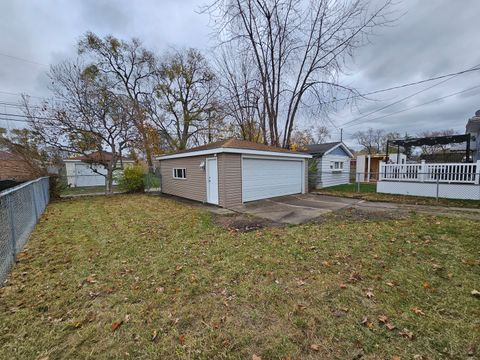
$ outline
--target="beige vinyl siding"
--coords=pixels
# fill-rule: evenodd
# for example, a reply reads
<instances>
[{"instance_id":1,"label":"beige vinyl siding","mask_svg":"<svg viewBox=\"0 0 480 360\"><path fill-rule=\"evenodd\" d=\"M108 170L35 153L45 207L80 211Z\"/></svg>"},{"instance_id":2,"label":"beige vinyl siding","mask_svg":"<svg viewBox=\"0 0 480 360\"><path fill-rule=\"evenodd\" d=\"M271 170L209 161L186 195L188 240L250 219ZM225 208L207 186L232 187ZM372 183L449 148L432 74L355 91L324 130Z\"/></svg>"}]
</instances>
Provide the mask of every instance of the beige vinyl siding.
<instances>
[{"instance_id":1,"label":"beige vinyl siding","mask_svg":"<svg viewBox=\"0 0 480 360\"><path fill-rule=\"evenodd\" d=\"M160 162L161 179L162 183L162 192L164 193L186 198L202 202L206 202L206 177L205 170L200 167L200 164L206 160L206 156L196 156L192 157L162 160ZM186 179L177 179L173 178L173 168L186 168ZM219 171L219 178L221 177Z\"/></svg>"},{"instance_id":2,"label":"beige vinyl siding","mask_svg":"<svg viewBox=\"0 0 480 360\"><path fill-rule=\"evenodd\" d=\"M350 158L346 156L332 155L326 155L317 159L317 188L321 188L343 184L348 184L350 176ZM339 161L343 162L343 170L340 172L333 172L330 166L331 162L335 161Z\"/></svg>"},{"instance_id":3,"label":"beige vinyl siding","mask_svg":"<svg viewBox=\"0 0 480 360\"><path fill-rule=\"evenodd\" d=\"M224 153L218 155L219 190L219 205L223 207L229 208L242 205L242 189L241 158L241 154L232 154Z\"/></svg>"},{"instance_id":4,"label":"beige vinyl siding","mask_svg":"<svg viewBox=\"0 0 480 360\"><path fill-rule=\"evenodd\" d=\"M304 159L303 162L304 176L304 180L303 193L308 193L309 189L308 174L308 159Z\"/></svg>"}]
</instances>

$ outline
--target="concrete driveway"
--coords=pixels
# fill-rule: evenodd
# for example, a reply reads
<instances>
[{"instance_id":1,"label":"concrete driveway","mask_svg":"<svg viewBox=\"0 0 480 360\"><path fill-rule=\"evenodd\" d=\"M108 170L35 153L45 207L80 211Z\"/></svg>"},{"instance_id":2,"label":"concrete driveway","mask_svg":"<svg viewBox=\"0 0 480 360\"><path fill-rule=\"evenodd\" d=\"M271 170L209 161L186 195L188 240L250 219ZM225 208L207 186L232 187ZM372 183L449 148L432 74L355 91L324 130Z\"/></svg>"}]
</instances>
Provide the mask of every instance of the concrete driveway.
<instances>
[{"instance_id":1,"label":"concrete driveway","mask_svg":"<svg viewBox=\"0 0 480 360\"><path fill-rule=\"evenodd\" d=\"M324 195L306 194L299 194L267 199L245 203L245 204L232 210L242 213L249 214L277 222L291 224L299 224L307 222L327 213L345 208L354 206L364 200L337 197Z\"/></svg>"}]
</instances>

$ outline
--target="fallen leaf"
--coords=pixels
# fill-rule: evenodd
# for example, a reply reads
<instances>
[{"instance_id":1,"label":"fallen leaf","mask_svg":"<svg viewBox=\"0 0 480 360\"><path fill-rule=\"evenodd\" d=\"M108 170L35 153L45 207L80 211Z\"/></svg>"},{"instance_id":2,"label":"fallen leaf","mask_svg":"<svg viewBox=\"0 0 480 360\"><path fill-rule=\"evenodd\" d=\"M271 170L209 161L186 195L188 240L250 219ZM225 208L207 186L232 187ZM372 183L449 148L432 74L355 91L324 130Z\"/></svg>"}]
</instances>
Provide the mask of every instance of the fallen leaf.
<instances>
[{"instance_id":1,"label":"fallen leaf","mask_svg":"<svg viewBox=\"0 0 480 360\"><path fill-rule=\"evenodd\" d=\"M299 311L303 311L306 307L306 305L302 304L297 304L297 307Z\"/></svg>"},{"instance_id":2,"label":"fallen leaf","mask_svg":"<svg viewBox=\"0 0 480 360\"><path fill-rule=\"evenodd\" d=\"M373 297L374 297L374 295L371 289L367 290L365 294L366 294L366 297L370 299Z\"/></svg>"},{"instance_id":3,"label":"fallen leaf","mask_svg":"<svg viewBox=\"0 0 480 360\"><path fill-rule=\"evenodd\" d=\"M408 329L404 328L400 333L399 331L399 335L400 335L411 340L412 340L414 336L413 332L409 331Z\"/></svg>"},{"instance_id":4,"label":"fallen leaf","mask_svg":"<svg viewBox=\"0 0 480 360\"><path fill-rule=\"evenodd\" d=\"M178 267L177 265L175 269L177 272L182 270L183 268L183 266L182 265L178 265Z\"/></svg>"},{"instance_id":5,"label":"fallen leaf","mask_svg":"<svg viewBox=\"0 0 480 360\"><path fill-rule=\"evenodd\" d=\"M378 321L383 324L387 323L388 319L388 317L384 315L380 315L379 317L378 315Z\"/></svg>"},{"instance_id":6,"label":"fallen leaf","mask_svg":"<svg viewBox=\"0 0 480 360\"><path fill-rule=\"evenodd\" d=\"M152 342L156 341L158 335L157 330L155 330L152 332L151 339Z\"/></svg>"},{"instance_id":7,"label":"fallen leaf","mask_svg":"<svg viewBox=\"0 0 480 360\"><path fill-rule=\"evenodd\" d=\"M164 289L165 291L164 287L158 287L157 289L156 287L156 292L159 293L164 293Z\"/></svg>"},{"instance_id":8,"label":"fallen leaf","mask_svg":"<svg viewBox=\"0 0 480 360\"><path fill-rule=\"evenodd\" d=\"M369 328L370 329L371 329L375 326L374 325L373 323L369 321L367 317L364 317L361 322L361 324Z\"/></svg>"},{"instance_id":9,"label":"fallen leaf","mask_svg":"<svg viewBox=\"0 0 480 360\"><path fill-rule=\"evenodd\" d=\"M322 261L322 265L325 267L331 267L331 266L330 262L326 261Z\"/></svg>"},{"instance_id":10,"label":"fallen leaf","mask_svg":"<svg viewBox=\"0 0 480 360\"><path fill-rule=\"evenodd\" d=\"M253 354L252 359L253 360L261 360L263 359L259 356L255 354Z\"/></svg>"},{"instance_id":11,"label":"fallen leaf","mask_svg":"<svg viewBox=\"0 0 480 360\"><path fill-rule=\"evenodd\" d=\"M467 355L470 356L474 356L476 353L476 347L477 346L473 345L472 346L471 345L467 351Z\"/></svg>"},{"instance_id":12,"label":"fallen leaf","mask_svg":"<svg viewBox=\"0 0 480 360\"><path fill-rule=\"evenodd\" d=\"M125 317L125 321L124 319L125 323L128 323L130 320L130 316L128 313Z\"/></svg>"},{"instance_id":13,"label":"fallen leaf","mask_svg":"<svg viewBox=\"0 0 480 360\"><path fill-rule=\"evenodd\" d=\"M319 351L320 349L320 345L318 344L312 344L311 343L310 348L315 351Z\"/></svg>"},{"instance_id":14,"label":"fallen leaf","mask_svg":"<svg viewBox=\"0 0 480 360\"><path fill-rule=\"evenodd\" d=\"M124 320L122 320L114 322L111 326L111 330L114 331L115 331L122 325L123 321Z\"/></svg>"},{"instance_id":15,"label":"fallen leaf","mask_svg":"<svg viewBox=\"0 0 480 360\"><path fill-rule=\"evenodd\" d=\"M425 314L422 310L417 307L415 307L411 309L416 315L420 315L424 316Z\"/></svg>"},{"instance_id":16,"label":"fallen leaf","mask_svg":"<svg viewBox=\"0 0 480 360\"><path fill-rule=\"evenodd\" d=\"M401 357L399 356L392 356L391 360L401 360Z\"/></svg>"},{"instance_id":17,"label":"fallen leaf","mask_svg":"<svg viewBox=\"0 0 480 360\"><path fill-rule=\"evenodd\" d=\"M480 297L480 291L478 291L474 289L474 290L471 291L471 295L472 295L476 297Z\"/></svg>"},{"instance_id":18,"label":"fallen leaf","mask_svg":"<svg viewBox=\"0 0 480 360\"><path fill-rule=\"evenodd\" d=\"M179 341L181 345L184 345L185 343L185 337L184 335L180 335L178 338Z\"/></svg>"},{"instance_id":19,"label":"fallen leaf","mask_svg":"<svg viewBox=\"0 0 480 360\"><path fill-rule=\"evenodd\" d=\"M301 280L297 280L297 284L300 286L302 286L306 285L306 282L300 279Z\"/></svg>"},{"instance_id":20,"label":"fallen leaf","mask_svg":"<svg viewBox=\"0 0 480 360\"><path fill-rule=\"evenodd\" d=\"M430 285L426 280L422 285L424 289L429 289L430 287Z\"/></svg>"},{"instance_id":21,"label":"fallen leaf","mask_svg":"<svg viewBox=\"0 0 480 360\"><path fill-rule=\"evenodd\" d=\"M394 283L390 282L386 282L386 286L387 285L391 287L394 287L395 286Z\"/></svg>"},{"instance_id":22,"label":"fallen leaf","mask_svg":"<svg viewBox=\"0 0 480 360\"><path fill-rule=\"evenodd\" d=\"M347 287L347 285L343 283L342 283L338 286L342 289L346 289Z\"/></svg>"},{"instance_id":23,"label":"fallen leaf","mask_svg":"<svg viewBox=\"0 0 480 360\"><path fill-rule=\"evenodd\" d=\"M385 326L389 331L391 331L395 329L396 327L396 326L390 323L386 323Z\"/></svg>"}]
</instances>

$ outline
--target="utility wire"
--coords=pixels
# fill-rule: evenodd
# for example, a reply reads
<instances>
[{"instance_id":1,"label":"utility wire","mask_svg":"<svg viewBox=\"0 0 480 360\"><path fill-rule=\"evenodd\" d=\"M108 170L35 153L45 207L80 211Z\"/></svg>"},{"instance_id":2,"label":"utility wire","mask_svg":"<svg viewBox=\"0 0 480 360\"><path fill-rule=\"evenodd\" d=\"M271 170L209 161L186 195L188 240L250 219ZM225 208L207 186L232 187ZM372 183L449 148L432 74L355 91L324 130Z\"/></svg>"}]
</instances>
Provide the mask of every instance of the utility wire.
<instances>
[{"instance_id":1,"label":"utility wire","mask_svg":"<svg viewBox=\"0 0 480 360\"><path fill-rule=\"evenodd\" d=\"M428 87L402 98L401 99L389 104L382 107L378 109L361 116L355 119L346 122L340 125L340 127L344 127L346 125L357 121L365 118L371 115L379 112L390 107L409 99L429 90L446 82L454 78L455 77L460 75L461 74L456 74L446 79ZM477 65L470 69L474 69L480 66L480 64Z\"/></svg>"},{"instance_id":2,"label":"utility wire","mask_svg":"<svg viewBox=\"0 0 480 360\"><path fill-rule=\"evenodd\" d=\"M471 72L480 70L480 64L472 68L453 73L441 75L434 77L410 83L408 83L396 86L378 90L362 94L359 94L352 96L321 103L322 104L326 104L344 101L360 97L364 97L380 93L399 89L421 84L445 78L452 77L460 75Z\"/></svg>"},{"instance_id":3,"label":"utility wire","mask_svg":"<svg viewBox=\"0 0 480 360\"><path fill-rule=\"evenodd\" d=\"M480 88L480 85L479 85L460 91L444 96L437 98L434 99L424 103L420 104L404 109L385 115L371 119L368 119L368 121L373 121L381 119L388 117L414 109L423 106L428 105L435 102L451 97L470 91L475 89ZM358 125L358 122L357 124L353 124L346 127Z\"/></svg>"},{"instance_id":4,"label":"utility wire","mask_svg":"<svg viewBox=\"0 0 480 360\"><path fill-rule=\"evenodd\" d=\"M6 113L0 113L1 116L10 116L24 118L28 118L26 119L33 118L43 120L55 120L57 119L51 118L42 117L32 116L22 115L18 114ZM23 121L27 121L29 120L25 120Z\"/></svg>"},{"instance_id":5,"label":"utility wire","mask_svg":"<svg viewBox=\"0 0 480 360\"><path fill-rule=\"evenodd\" d=\"M34 64L36 65L49 67L49 65L41 63L31 60L26 59L19 57L7 54L1 53L0 52L0 56L6 57L12 59L24 62Z\"/></svg>"}]
</instances>

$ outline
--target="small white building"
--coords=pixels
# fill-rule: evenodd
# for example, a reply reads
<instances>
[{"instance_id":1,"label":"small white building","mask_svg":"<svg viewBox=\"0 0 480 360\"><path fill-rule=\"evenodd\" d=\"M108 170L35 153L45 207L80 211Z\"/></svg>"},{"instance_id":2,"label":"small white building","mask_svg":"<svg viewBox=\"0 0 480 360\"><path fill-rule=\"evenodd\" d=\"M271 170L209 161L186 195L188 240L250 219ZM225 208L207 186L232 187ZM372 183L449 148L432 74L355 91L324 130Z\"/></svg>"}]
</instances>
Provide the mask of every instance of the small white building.
<instances>
[{"instance_id":1,"label":"small white building","mask_svg":"<svg viewBox=\"0 0 480 360\"><path fill-rule=\"evenodd\" d=\"M472 154L472 158L473 162L480 160L480 110L475 112L475 116L469 119L466 126L466 133L471 135L470 142L470 149Z\"/></svg>"},{"instance_id":2,"label":"small white building","mask_svg":"<svg viewBox=\"0 0 480 360\"><path fill-rule=\"evenodd\" d=\"M344 184L348 184L350 181L350 162L353 157L353 155L346 145L342 142L333 142L329 143L307 145L303 147L303 150L312 156L317 165L317 174L308 174L314 178L316 189L327 187Z\"/></svg>"},{"instance_id":3,"label":"small white building","mask_svg":"<svg viewBox=\"0 0 480 360\"><path fill-rule=\"evenodd\" d=\"M65 164L68 186L73 187L105 186L105 176L107 171L104 165L111 160L112 154L108 152L98 152L98 151L90 154L71 158L64 160ZM135 161L123 157L119 160L124 166L132 166ZM116 184L114 180L114 185Z\"/></svg>"}]
</instances>

